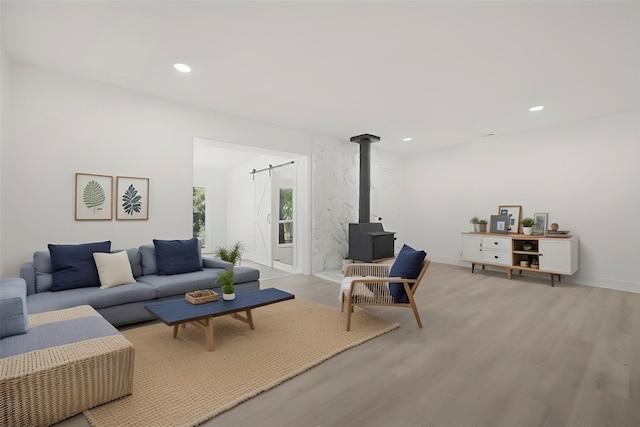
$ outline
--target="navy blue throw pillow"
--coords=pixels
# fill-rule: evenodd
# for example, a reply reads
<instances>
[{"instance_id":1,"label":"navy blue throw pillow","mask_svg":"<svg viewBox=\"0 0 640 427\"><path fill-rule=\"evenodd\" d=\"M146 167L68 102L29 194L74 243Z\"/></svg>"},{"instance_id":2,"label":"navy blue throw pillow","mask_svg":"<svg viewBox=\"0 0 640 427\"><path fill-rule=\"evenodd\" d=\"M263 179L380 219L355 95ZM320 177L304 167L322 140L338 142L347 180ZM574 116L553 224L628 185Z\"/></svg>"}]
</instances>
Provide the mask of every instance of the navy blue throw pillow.
<instances>
[{"instance_id":1,"label":"navy blue throw pillow","mask_svg":"<svg viewBox=\"0 0 640 427\"><path fill-rule=\"evenodd\" d=\"M65 245L49 244L48 246L51 257L52 275L52 285L50 290L54 292L85 287L100 287L100 282L98 273L93 256L95 252L109 253L111 248L111 241L100 242L72 245Z\"/></svg>"},{"instance_id":2,"label":"navy blue throw pillow","mask_svg":"<svg viewBox=\"0 0 640 427\"><path fill-rule=\"evenodd\" d=\"M405 279L416 279L419 274L427 254L423 250L418 251L405 244L400 251L390 270L389 277L399 277ZM408 296L405 291L403 283L389 283L391 295L396 303L408 303L409 301Z\"/></svg>"},{"instance_id":3,"label":"navy blue throw pillow","mask_svg":"<svg viewBox=\"0 0 640 427\"><path fill-rule=\"evenodd\" d=\"M185 240L160 240L154 239L153 242L155 247L156 259L158 270L158 275L171 275L198 271L202 270L197 238Z\"/></svg>"}]
</instances>

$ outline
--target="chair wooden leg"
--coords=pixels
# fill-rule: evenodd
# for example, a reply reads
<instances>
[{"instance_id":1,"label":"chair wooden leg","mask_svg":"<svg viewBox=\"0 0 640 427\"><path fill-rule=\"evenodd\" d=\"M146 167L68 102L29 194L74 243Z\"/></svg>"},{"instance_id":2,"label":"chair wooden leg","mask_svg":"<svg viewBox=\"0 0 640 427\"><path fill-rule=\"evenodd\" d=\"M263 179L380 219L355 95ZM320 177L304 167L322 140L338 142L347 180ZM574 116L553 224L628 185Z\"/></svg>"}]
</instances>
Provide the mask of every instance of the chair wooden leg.
<instances>
[{"instance_id":1,"label":"chair wooden leg","mask_svg":"<svg viewBox=\"0 0 640 427\"><path fill-rule=\"evenodd\" d=\"M412 309L416 319L419 328L423 328L422 323L418 312L417 307L413 298L410 298L410 305Z\"/></svg>"},{"instance_id":2,"label":"chair wooden leg","mask_svg":"<svg viewBox=\"0 0 640 427\"><path fill-rule=\"evenodd\" d=\"M353 311L352 303L350 299L347 304L346 326L346 331L350 331L350 327L351 315Z\"/></svg>"}]
</instances>

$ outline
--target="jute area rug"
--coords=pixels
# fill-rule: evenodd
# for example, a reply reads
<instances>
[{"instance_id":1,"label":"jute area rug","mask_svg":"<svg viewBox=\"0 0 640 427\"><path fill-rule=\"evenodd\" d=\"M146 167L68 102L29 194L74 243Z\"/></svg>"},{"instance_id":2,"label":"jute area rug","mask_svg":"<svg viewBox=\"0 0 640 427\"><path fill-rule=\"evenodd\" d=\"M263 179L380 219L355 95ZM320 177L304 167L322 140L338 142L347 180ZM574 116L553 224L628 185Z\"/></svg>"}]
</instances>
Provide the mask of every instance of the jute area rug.
<instances>
[{"instance_id":1,"label":"jute area rug","mask_svg":"<svg viewBox=\"0 0 640 427\"><path fill-rule=\"evenodd\" d=\"M351 332L345 332L345 314L338 309L313 303L297 298L252 310L256 330L250 330L248 325L230 316L217 317L214 321L214 351L206 352L204 332L192 325L179 330L177 339L172 339L172 328L160 323L124 331L123 335L135 346L134 386L132 395L84 412L92 426L192 426L197 425L238 404L293 377L343 351L397 328L398 324L381 319L361 310L356 310L352 317Z\"/></svg>"}]
</instances>

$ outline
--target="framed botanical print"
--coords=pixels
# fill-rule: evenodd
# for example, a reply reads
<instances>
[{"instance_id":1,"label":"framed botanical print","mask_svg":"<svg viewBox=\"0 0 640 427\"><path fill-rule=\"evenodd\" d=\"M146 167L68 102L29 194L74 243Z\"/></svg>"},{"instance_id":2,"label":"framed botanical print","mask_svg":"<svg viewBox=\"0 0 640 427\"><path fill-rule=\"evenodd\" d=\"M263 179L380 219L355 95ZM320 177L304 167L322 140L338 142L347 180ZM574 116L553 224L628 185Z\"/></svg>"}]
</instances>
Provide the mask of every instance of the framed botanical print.
<instances>
[{"instance_id":1,"label":"framed botanical print","mask_svg":"<svg viewBox=\"0 0 640 427\"><path fill-rule=\"evenodd\" d=\"M535 220L532 233L535 235L544 235L547 233L548 213L534 213L533 219Z\"/></svg>"},{"instance_id":2,"label":"framed botanical print","mask_svg":"<svg viewBox=\"0 0 640 427\"><path fill-rule=\"evenodd\" d=\"M520 224L522 207L519 205L500 205L498 215L506 215L509 217L508 226L508 233L518 234L520 229Z\"/></svg>"},{"instance_id":3,"label":"framed botanical print","mask_svg":"<svg viewBox=\"0 0 640 427\"><path fill-rule=\"evenodd\" d=\"M113 177L104 175L80 173L75 173L75 220L112 220L112 205Z\"/></svg>"},{"instance_id":4,"label":"framed botanical print","mask_svg":"<svg viewBox=\"0 0 640 427\"><path fill-rule=\"evenodd\" d=\"M147 220L149 212L149 179L136 177L118 176L116 183L116 220Z\"/></svg>"}]
</instances>

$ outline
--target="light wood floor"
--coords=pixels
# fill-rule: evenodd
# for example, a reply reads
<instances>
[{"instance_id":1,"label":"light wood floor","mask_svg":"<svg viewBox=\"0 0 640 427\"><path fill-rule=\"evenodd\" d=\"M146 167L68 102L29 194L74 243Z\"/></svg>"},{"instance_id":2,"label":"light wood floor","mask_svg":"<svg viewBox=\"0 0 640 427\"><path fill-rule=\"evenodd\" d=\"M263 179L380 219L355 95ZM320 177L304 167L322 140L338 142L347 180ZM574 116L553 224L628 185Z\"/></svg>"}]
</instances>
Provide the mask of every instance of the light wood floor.
<instances>
[{"instance_id":1,"label":"light wood floor","mask_svg":"<svg viewBox=\"0 0 640 427\"><path fill-rule=\"evenodd\" d=\"M229 410L204 424L213 427L274 426L418 426L433 427L496 426L515 427L538 426L640 426L640 295L566 283L569 277L552 289L546 279L525 277L507 280L504 273L485 271L472 274L468 268L432 263L416 296L424 328L419 330L410 310L389 308L369 310L380 316L400 322L400 328L345 352L298 376ZM337 307L338 284L311 276L294 275L263 280L263 287L276 287L295 293L297 297ZM88 426L86 419L81 415L62 422L60 426Z\"/></svg>"}]
</instances>

